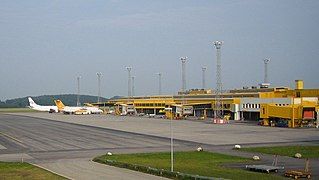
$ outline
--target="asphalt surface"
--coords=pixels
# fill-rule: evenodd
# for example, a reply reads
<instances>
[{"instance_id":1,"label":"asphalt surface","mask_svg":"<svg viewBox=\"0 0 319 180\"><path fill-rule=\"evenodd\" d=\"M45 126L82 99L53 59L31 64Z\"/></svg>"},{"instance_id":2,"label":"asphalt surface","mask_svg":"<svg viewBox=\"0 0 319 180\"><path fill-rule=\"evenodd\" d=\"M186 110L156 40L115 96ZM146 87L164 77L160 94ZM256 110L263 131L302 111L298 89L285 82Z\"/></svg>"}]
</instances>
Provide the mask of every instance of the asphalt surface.
<instances>
[{"instance_id":1,"label":"asphalt surface","mask_svg":"<svg viewBox=\"0 0 319 180\"><path fill-rule=\"evenodd\" d=\"M167 151L170 149L170 142L168 138L159 137L103 128L80 125L30 117L10 115L0 115L0 161L27 161L61 174L72 179L164 179L164 178L128 170L103 165L92 162L91 159L96 156L107 152L126 153L148 152ZM195 144L185 141L181 141L175 140L174 145L176 150L181 150L194 149Z\"/></svg>"},{"instance_id":2,"label":"asphalt surface","mask_svg":"<svg viewBox=\"0 0 319 180\"><path fill-rule=\"evenodd\" d=\"M31 115L10 115L0 114L0 161L19 161L24 160L41 166L64 175L73 179L161 179L161 178L128 170L102 165L89 161L94 157L98 155L104 154L109 151L114 153L129 153L148 152L169 151L170 147L170 141L167 130L169 126L169 122L162 119L155 119L128 117L113 117L101 115L102 116L67 116L56 114L48 116L48 114L35 113ZM207 125L206 122L182 121L173 121L175 135L180 139L175 139L174 144L175 150L193 150L200 145L206 150L211 151L251 158L254 155L259 155L262 159L261 163L271 164L273 157L270 155L256 154L236 151L232 150L233 144L239 141L239 145L244 142L247 136L251 137L244 146L280 145L303 144L319 144L318 137L318 131L314 129L305 130L303 134L301 130L263 128L244 124L221 126L217 126ZM279 157L279 163L287 168L294 168L302 169L305 161L287 157ZM311 165L314 177L319 177L319 159L311 159ZM243 165L234 164L228 166L243 168ZM224 144L220 143L223 139L228 143ZM291 135L298 135L295 140ZM210 127L214 131L208 131ZM53 118L50 121L47 117ZM264 138L261 133L265 133ZM273 137L266 137L268 135Z\"/></svg>"},{"instance_id":3,"label":"asphalt surface","mask_svg":"<svg viewBox=\"0 0 319 180\"><path fill-rule=\"evenodd\" d=\"M0 132L5 135L0 136L0 145L6 148L0 148L0 154L4 154L25 153L31 155L35 160L44 160L72 158L79 158L92 157L93 154L105 153L109 151L123 152L156 151L162 151L169 150L170 144L169 138L158 137L154 136L122 131L103 128L86 126L47 120L43 119L9 115L0 115ZM191 147L196 147L194 143L176 140L174 146L178 149L188 149Z\"/></svg>"},{"instance_id":4,"label":"asphalt surface","mask_svg":"<svg viewBox=\"0 0 319 180\"><path fill-rule=\"evenodd\" d=\"M170 138L170 121L172 123L174 134L173 138L214 145L230 145L239 144L243 145L250 144L267 144L292 142L291 143L319 140L319 129L311 128L295 128L297 129L258 126L255 121L255 124L249 123L237 123L223 124L214 124L208 120L205 121L201 120L193 121L195 120L177 120L171 121L166 119L129 116L99 115L81 116L68 116L58 113L51 114L47 113L18 113L21 115L33 117L37 117L47 119L58 121L104 128L136 133L137 132L143 134Z\"/></svg>"}]
</instances>

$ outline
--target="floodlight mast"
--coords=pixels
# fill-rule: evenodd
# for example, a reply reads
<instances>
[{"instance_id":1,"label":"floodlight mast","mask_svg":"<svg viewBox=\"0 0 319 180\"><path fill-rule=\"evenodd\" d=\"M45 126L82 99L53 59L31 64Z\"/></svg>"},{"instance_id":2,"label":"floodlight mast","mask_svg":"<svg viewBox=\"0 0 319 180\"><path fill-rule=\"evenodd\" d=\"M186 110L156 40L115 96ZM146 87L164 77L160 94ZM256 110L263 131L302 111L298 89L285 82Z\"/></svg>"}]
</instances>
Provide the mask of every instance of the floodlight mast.
<instances>
[{"instance_id":1,"label":"floodlight mast","mask_svg":"<svg viewBox=\"0 0 319 180\"><path fill-rule=\"evenodd\" d=\"M100 102L101 92L101 79L102 73L100 72L95 73L97 74L98 80L98 98L97 102L99 103Z\"/></svg>"},{"instance_id":2,"label":"floodlight mast","mask_svg":"<svg viewBox=\"0 0 319 180\"><path fill-rule=\"evenodd\" d=\"M135 96L135 76L130 77L132 78L132 96Z\"/></svg>"},{"instance_id":3,"label":"floodlight mast","mask_svg":"<svg viewBox=\"0 0 319 180\"><path fill-rule=\"evenodd\" d=\"M80 80L81 76L78 76L77 79L77 106L80 106Z\"/></svg>"},{"instance_id":4,"label":"floodlight mast","mask_svg":"<svg viewBox=\"0 0 319 180\"><path fill-rule=\"evenodd\" d=\"M186 93L186 64L188 57L181 57L180 59L182 63L182 93L181 91L182 95L182 99L181 103L182 107L182 116L184 116L184 104L186 104L185 97L184 97Z\"/></svg>"},{"instance_id":5,"label":"floodlight mast","mask_svg":"<svg viewBox=\"0 0 319 180\"><path fill-rule=\"evenodd\" d=\"M186 65L187 57L181 57L180 59L182 63L182 93L185 94L186 90Z\"/></svg>"},{"instance_id":6,"label":"floodlight mast","mask_svg":"<svg viewBox=\"0 0 319 180\"><path fill-rule=\"evenodd\" d=\"M131 93L132 88L131 83L131 73L132 67L126 67L128 74L128 97L131 97L132 95L132 91Z\"/></svg>"},{"instance_id":7,"label":"floodlight mast","mask_svg":"<svg viewBox=\"0 0 319 180\"><path fill-rule=\"evenodd\" d=\"M268 65L270 61L270 58L265 58L264 60L263 58L264 64L264 83L268 84L269 83L268 78Z\"/></svg>"},{"instance_id":8,"label":"floodlight mast","mask_svg":"<svg viewBox=\"0 0 319 180\"><path fill-rule=\"evenodd\" d=\"M162 73L157 73L158 77L158 94L161 95L162 93Z\"/></svg>"},{"instance_id":9,"label":"floodlight mast","mask_svg":"<svg viewBox=\"0 0 319 180\"><path fill-rule=\"evenodd\" d=\"M202 70L202 89L206 89L206 73L207 67L204 67L203 65Z\"/></svg>"},{"instance_id":10,"label":"floodlight mast","mask_svg":"<svg viewBox=\"0 0 319 180\"><path fill-rule=\"evenodd\" d=\"M223 117L222 92L222 85L221 68L221 47L223 43L222 41L215 41L213 43L216 49L216 57L217 61L216 66L216 82L215 103L214 118L217 119L222 119Z\"/></svg>"}]
</instances>

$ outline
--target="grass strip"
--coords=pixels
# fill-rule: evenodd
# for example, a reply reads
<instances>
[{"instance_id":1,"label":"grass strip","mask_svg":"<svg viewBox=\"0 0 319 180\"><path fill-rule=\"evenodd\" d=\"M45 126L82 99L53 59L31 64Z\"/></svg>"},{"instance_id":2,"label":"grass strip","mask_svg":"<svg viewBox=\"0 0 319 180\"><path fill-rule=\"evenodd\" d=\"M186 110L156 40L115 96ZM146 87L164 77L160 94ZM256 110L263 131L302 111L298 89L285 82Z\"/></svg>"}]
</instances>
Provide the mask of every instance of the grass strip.
<instances>
[{"instance_id":1,"label":"grass strip","mask_svg":"<svg viewBox=\"0 0 319 180\"><path fill-rule=\"evenodd\" d=\"M170 169L170 152L165 152L163 153L153 153L131 154L121 154L109 156L105 155L98 157L94 158L94 161L123 168L126 168L151 174L158 175L175 179L196 179L188 176L190 175L194 175L218 178L233 179L283 179L283 177L278 176L271 174L266 174L254 172L242 169L224 167L223 164L232 163L243 163L243 168L245 163L249 163L251 161L244 158L216 153L206 152L174 152L174 171L175 173L171 174ZM180 172L181 176L178 176L176 172Z\"/></svg>"},{"instance_id":2,"label":"grass strip","mask_svg":"<svg viewBox=\"0 0 319 180\"><path fill-rule=\"evenodd\" d=\"M67 179L43 169L39 168L28 163L14 162L0 162L0 179L7 180L18 180L22 179L31 180L38 180L42 179L51 180L62 180Z\"/></svg>"},{"instance_id":3,"label":"grass strip","mask_svg":"<svg viewBox=\"0 0 319 180\"><path fill-rule=\"evenodd\" d=\"M302 156L302 158L318 158L319 156L319 147L318 145L316 146L284 146L266 147L260 147L242 148L239 150L243 151L252 152L256 152L260 153L277 155L293 157L296 153L300 153Z\"/></svg>"},{"instance_id":4,"label":"grass strip","mask_svg":"<svg viewBox=\"0 0 319 180\"><path fill-rule=\"evenodd\" d=\"M24 112L38 112L29 108L0 108L0 113L9 113Z\"/></svg>"}]
</instances>

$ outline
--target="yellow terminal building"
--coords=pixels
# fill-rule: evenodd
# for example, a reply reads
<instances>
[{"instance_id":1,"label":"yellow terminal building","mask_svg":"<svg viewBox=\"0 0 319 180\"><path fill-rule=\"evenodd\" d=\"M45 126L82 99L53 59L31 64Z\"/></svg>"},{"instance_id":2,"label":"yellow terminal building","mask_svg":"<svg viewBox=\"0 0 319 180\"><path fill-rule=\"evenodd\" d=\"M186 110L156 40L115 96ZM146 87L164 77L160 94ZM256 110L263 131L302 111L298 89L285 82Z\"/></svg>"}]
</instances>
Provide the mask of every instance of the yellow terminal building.
<instances>
[{"instance_id":1,"label":"yellow terminal building","mask_svg":"<svg viewBox=\"0 0 319 180\"><path fill-rule=\"evenodd\" d=\"M318 127L319 105L319 89L303 89L303 80L295 80L296 86L294 90L286 87L276 87L272 88L266 87L255 87L231 90L227 91L222 94L222 111L225 118L238 121L243 120L260 121L260 124L266 126L298 127L307 126L314 126ZM178 119L188 117L198 119L204 119L213 117L215 108L216 96L212 90L195 89L189 90L185 93L176 95L145 96L123 97L99 103L92 103L105 108L105 111L119 115L128 115L133 114L138 115L161 116L166 115L167 118L171 118ZM164 112L167 107L173 108L171 112Z\"/></svg>"}]
</instances>

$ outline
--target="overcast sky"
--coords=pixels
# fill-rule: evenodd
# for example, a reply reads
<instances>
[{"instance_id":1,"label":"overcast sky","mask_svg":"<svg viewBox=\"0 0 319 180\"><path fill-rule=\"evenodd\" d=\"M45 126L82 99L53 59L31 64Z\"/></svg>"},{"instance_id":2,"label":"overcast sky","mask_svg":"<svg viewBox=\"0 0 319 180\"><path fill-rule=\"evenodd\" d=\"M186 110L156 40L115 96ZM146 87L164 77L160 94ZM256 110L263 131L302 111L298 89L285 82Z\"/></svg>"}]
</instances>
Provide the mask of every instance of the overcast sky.
<instances>
[{"instance_id":1,"label":"overcast sky","mask_svg":"<svg viewBox=\"0 0 319 180\"><path fill-rule=\"evenodd\" d=\"M319 64L319 1L315 0L302 1L288 0L250 0L236 0L232 1L208 0L138 0L134 1L114 0L87 1L81 0L37 0L22 1L6 0L0 0L0 100L31 95L34 96L48 94L77 93L76 77L81 75L81 94L97 95L97 79L96 72L102 72L102 96L109 97L116 95L127 95L127 74L125 66L132 66L132 75L136 76L135 81L135 91L137 95L152 95L158 93L158 81L156 73L160 71L163 75L162 89L164 94L176 94L181 87L181 67L180 56L187 56L187 88L201 88L201 66L207 66L207 86L211 88L215 87L216 52L212 43L215 39L224 41L222 48L222 78L224 89L238 88L256 85L263 80L263 58L268 57L272 59L269 65L269 79L273 86L287 86L294 87L294 79L304 79L306 88L319 88L318 70Z\"/></svg>"}]
</instances>

